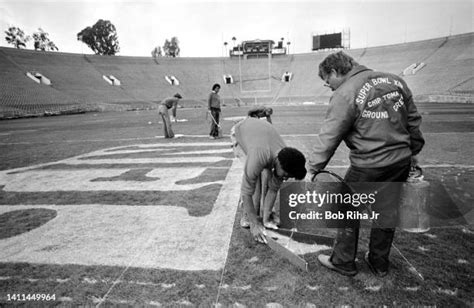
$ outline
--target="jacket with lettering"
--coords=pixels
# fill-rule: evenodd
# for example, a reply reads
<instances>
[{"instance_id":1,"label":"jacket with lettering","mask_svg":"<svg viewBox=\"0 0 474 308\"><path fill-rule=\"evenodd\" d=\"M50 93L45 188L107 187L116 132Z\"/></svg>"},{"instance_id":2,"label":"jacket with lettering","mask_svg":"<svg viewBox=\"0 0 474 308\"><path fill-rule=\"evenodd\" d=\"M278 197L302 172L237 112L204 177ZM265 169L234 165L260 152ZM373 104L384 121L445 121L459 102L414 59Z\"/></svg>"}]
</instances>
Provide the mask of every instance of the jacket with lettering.
<instances>
[{"instance_id":1,"label":"jacket with lettering","mask_svg":"<svg viewBox=\"0 0 474 308\"><path fill-rule=\"evenodd\" d=\"M424 145L424 139L420 130L421 118L413 101L412 94L404 80L393 74L373 71L362 65L358 65L349 72L346 79L334 92L331 98L324 122L316 140L313 151L308 163L310 172L314 172L325 167L333 155L342 140L350 150L350 157L351 165L366 168L374 168L388 166L419 153Z\"/></svg>"}]
</instances>

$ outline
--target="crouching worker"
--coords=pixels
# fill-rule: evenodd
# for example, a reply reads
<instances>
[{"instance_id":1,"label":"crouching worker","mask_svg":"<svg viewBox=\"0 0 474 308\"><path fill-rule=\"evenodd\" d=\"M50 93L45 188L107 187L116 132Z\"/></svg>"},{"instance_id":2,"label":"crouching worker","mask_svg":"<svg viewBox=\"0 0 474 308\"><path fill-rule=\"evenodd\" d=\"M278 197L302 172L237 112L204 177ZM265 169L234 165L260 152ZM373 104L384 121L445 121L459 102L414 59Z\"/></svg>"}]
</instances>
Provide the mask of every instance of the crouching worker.
<instances>
[{"instance_id":1,"label":"crouching worker","mask_svg":"<svg viewBox=\"0 0 474 308\"><path fill-rule=\"evenodd\" d=\"M177 107L179 100L183 97L177 92L173 97L165 98L160 104L158 111L161 116L163 121L164 135L165 138L174 138L174 133L171 126L172 121L176 122L176 113ZM168 109L171 109L172 114L170 119L170 117Z\"/></svg>"},{"instance_id":2,"label":"crouching worker","mask_svg":"<svg viewBox=\"0 0 474 308\"><path fill-rule=\"evenodd\" d=\"M241 187L241 203L244 207L240 225L245 228L250 227L251 236L258 242L266 243L265 232L265 226L271 228L277 228L277 224L270 218L278 191L283 181L289 178L300 180L304 179L306 175L305 164L306 160L303 154L296 149L286 146L282 138L271 124L266 121L261 121L253 117L249 117L235 125L231 130L231 139L236 157L244 161L244 169ZM262 222L259 218L259 212L260 204L263 204Z\"/></svg>"}]
</instances>

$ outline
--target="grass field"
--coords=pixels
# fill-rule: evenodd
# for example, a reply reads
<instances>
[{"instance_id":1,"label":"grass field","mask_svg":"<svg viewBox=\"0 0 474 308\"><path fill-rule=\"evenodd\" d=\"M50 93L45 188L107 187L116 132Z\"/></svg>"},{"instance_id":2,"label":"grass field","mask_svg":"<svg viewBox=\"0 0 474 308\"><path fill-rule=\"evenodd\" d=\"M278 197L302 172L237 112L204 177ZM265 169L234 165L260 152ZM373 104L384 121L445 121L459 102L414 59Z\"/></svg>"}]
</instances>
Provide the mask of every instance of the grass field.
<instances>
[{"instance_id":1,"label":"grass field","mask_svg":"<svg viewBox=\"0 0 474 308\"><path fill-rule=\"evenodd\" d=\"M449 203L455 213L425 233L419 234L397 231L391 256L390 274L384 278L374 277L362 259L368 245L368 229L361 230L357 265L360 273L351 279L334 273L318 265L317 254L330 251L327 246L293 242L293 249L311 265L308 272L302 271L264 245L255 243L247 230L239 227L241 209L237 208L241 166L233 157L228 138L212 141L206 138L208 127L201 110L180 110L178 115L190 121L175 124L176 133L185 134L183 138L171 141L158 138L162 133L155 113L143 112L75 115L53 118L2 121L0 178L0 305L20 305L71 306L82 305L165 306L304 307L345 305L469 307L473 305L473 272L474 231L472 220L474 167L467 150L472 148L472 128L467 114L439 121L436 115L426 115L424 125L427 144L422 160L427 180L447 197L433 203L437 208ZM275 107L274 123L288 144L310 153L312 139L324 114L325 106ZM331 162L330 169L341 175L348 166L347 151L342 145ZM54 294L54 301L22 300L28 294ZM245 108L224 108L224 117L240 116L246 112ZM228 132L234 121L223 121L224 133ZM326 230L330 236L335 230Z\"/></svg>"}]
</instances>

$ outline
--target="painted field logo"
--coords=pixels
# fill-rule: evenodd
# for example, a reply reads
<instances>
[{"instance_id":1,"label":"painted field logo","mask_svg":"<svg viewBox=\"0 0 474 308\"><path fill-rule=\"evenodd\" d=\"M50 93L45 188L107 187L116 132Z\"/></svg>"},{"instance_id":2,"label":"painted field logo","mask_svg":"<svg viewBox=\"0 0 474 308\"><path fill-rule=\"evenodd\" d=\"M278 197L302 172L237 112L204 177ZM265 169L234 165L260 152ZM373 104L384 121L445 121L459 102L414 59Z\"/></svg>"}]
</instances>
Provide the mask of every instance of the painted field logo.
<instances>
[{"instance_id":1,"label":"painted field logo","mask_svg":"<svg viewBox=\"0 0 474 308\"><path fill-rule=\"evenodd\" d=\"M0 217L14 211L37 209L55 212L56 216L33 229L0 240L0 258L4 262L22 262L64 264L111 265L191 270L218 269L223 267L236 211L240 172L234 169L242 167L234 163L230 143L169 143L126 146L106 149L55 162L0 172Z\"/></svg>"}]
</instances>

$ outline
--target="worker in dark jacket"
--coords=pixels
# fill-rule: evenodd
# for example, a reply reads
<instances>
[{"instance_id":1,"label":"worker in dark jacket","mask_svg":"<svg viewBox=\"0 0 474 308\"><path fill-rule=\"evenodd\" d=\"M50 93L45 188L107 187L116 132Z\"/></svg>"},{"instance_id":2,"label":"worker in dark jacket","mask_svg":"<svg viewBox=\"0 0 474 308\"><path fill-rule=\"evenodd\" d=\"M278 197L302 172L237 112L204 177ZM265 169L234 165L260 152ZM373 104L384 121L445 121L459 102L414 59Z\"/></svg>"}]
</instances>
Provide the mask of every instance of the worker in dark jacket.
<instances>
[{"instance_id":1,"label":"worker in dark jacket","mask_svg":"<svg viewBox=\"0 0 474 308\"><path fill-rule=\"evenodd\" d=\"M326 57L319 65L319 76L333 92L325 119L315 142L312 154L309 159L308 170L312 175L325 168L342 140L350 150L350 167L345 176L345 182L403 182L407 179L411 166L417 163L417 156L424 144L424 139L420 130L421 118L413 101L412 94L404 80L393 74L374 71L357 63L354 59L342 52L337 52ZM377 225L371 227L369 250L365 256L365 260L374 274L384 276L388 273L390 248L393 240L398 212L398 203L399 189L393 192L393 184L391 193L378 192L377 207L383 211ZM358 228L339 228L331 256L323 255L318 256L319 261L325 266L342 274L351 276L357 273L355 262L359 232Z\"/></svg>"}]
</instances>

